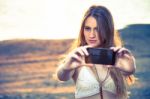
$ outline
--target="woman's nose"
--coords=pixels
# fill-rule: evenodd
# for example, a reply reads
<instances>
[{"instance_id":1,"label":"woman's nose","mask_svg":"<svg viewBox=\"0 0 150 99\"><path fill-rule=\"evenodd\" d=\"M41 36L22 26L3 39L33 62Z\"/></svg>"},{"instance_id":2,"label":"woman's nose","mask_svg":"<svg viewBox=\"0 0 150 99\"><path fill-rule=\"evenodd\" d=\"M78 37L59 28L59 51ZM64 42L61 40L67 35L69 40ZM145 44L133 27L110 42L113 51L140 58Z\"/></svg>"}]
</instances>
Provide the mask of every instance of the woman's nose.
<instances>
[{"instance_id":1,"label":"woman's nose","mask_svg":"<svg viewBox=\"0 0 150 99\"><path fill-rule=\"evenodd\" d=\"M95 36L95 33L93 29L90 33L89 37L92 38L96 37Z\"/></svg>"}]
</instances>

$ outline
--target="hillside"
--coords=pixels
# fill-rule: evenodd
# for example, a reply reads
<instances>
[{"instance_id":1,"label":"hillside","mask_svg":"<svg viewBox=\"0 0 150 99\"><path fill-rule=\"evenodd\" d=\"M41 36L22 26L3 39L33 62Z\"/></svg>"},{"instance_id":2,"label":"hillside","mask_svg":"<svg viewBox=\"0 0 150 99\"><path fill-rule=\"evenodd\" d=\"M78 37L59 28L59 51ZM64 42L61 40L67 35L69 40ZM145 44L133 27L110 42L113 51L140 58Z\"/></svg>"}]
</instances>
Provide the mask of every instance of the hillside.
<instances>
[{"instance_id":1,"label":"hillside","mask_svg":"<svg viewBox=\"0 0 150 99\"><path fill-rule=\"evenodd\" d=\"M17 56L19 55L32 54L30 53L38 55L43 54L43 55L46 54L62 54L69 48L70 44L73 40L70 39L66 40L41 40L31 39L25 40L21 40L17 39L19 40L11 40L1 41L0 44L0 56Z\"/></svg>"},{"instance_id":2,"label":"hillside","mask_svg":"<svg viewBox=\"0 0 150 99\"><path fill-rule=\"evenodd\" d=\"M132 94L131 99L150 99L150 88L149 84L150 80L149 74L150 74L150 56L150 45L149 47L150 41L150 24L133 24L128 26L123 29L119 30L120 33L126 47L132 51L136 59L136 63L137 67L135 75L139 79L138 81L131 89Z\"/></svg>"}]
</instances>

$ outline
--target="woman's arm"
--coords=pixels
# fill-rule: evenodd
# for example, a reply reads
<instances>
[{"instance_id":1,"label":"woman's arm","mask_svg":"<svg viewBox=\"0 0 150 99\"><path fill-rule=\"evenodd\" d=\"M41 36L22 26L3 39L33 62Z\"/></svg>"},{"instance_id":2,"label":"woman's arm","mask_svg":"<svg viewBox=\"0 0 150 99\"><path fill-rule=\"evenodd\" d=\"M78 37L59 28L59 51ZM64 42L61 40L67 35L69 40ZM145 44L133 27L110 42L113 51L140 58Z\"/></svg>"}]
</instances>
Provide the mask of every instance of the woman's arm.
<instances>
[{"instance_id":1,"label":"woman's arm","mask_svg":"<svg viewBox=\"0 0 150 99\"><path fill-rule=\"evenodd\" d=\"M120 48L117 52L116 59L116 63L115 64L116 68L120 70L122 73L123 74L126 76L128 76L134 73L136 68L135 59L131 52L127 49L125 48Z\"/></svg>"},{"instance_id":2,"label":"woman's arm","mask_svg":"<svg viewBox=\"0 0 150 99\"><path fill-rule=\"evenodd\" d=\"M86 48L89 46L81 46L83 47L79 47L75 49L67 55L64 61L58 68L56 72L57 72L57 78L62 81L66 81L70 79L73 75L76 69L77 68L83 65L81 64L84 63L84 57L89 55L88 54L88 53Z\"/></svg>"},{"instance_id":3,"label":"woman's arm","mask_svg":"<svg viewBox=\"0 0 150 99\"><path fill-rule=\"evenodd\" d=\"M57 75L57 78L62 81L66 81L70 79L74 73L75 70L73 69L69 69L65 68L65 65L67 64L63 64L59 65L59 66L56 71Z\"/></svg>"}]
</instances>

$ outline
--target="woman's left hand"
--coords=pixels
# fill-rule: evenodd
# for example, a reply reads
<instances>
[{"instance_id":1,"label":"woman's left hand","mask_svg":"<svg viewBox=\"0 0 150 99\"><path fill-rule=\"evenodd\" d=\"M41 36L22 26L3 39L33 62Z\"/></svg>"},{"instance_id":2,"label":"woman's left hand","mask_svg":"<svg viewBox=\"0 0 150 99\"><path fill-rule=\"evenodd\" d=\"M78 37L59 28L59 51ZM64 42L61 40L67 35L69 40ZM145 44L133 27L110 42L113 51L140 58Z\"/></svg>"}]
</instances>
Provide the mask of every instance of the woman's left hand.
<instances>
[{"instance_id":1,"label":"woman's left hand","mask_svg":"<svg viewBox=\"0 0 150 99\"><path fill-rule=\"evenodd\" d=\"M122 71L125 75L129 75L134 73L136 67L135 63L135 59L131 52L127 49L123 47L113 47L109 48L112 49L115 53L116 51L116 56L115 65L114 66L110 65L107 66L109 67L113 67L117 68Z\"/></svg>"},{"instance_id":2,"label":"woman's left hand","mask_svg":"<svg viewBox=\"0 0 150 99\"><path fill-rule=\"evenodd\" d=\"M112 49L115 53L116 51L116 55L120 57L126 54L126 53L130 54L131 52L127 49L123 47L113 47L109 48Z\"/></svg>"},{"instance_id":3,"label":"woman's left hand","mask_svg":"<svg viewBox=\"0 0 150 99\"><path fill-rule=\"evenodd\" d=\"M123 47L110 47L110 49L112 49L115 53L116 51L116 60L119 58L123 58L125 55L125 57L129 57L129 55L131 52L127 49ZM109 67L114 67L116 66L108 65L106 66ZM128 53L128 54L127 55L127 53Z\"/></svg>"}]
</instances>

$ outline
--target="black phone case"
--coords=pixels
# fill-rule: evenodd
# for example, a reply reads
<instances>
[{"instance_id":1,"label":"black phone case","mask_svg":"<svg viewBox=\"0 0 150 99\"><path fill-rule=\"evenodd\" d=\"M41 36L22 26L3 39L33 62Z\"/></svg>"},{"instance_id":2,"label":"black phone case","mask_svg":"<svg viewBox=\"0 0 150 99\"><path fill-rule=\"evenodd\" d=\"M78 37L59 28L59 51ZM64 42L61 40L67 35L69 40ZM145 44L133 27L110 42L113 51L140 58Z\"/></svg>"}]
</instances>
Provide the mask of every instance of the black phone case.
<instances>
[{"instance_id":1,"label":"black phone case","mask_svg":"<svg viewBox=\"0 0 150 99\"><path fill-rule=\"evenodd\" d=\"M89 54L89 56L85 57L85 61L86 63L99 64L110 65L114 65L115 63L116 54L113 50L105 48L87 48L87 50Z\"/></svg>"}]
</instances>

